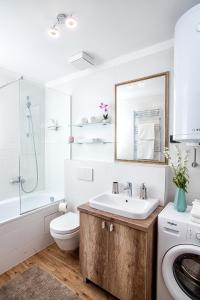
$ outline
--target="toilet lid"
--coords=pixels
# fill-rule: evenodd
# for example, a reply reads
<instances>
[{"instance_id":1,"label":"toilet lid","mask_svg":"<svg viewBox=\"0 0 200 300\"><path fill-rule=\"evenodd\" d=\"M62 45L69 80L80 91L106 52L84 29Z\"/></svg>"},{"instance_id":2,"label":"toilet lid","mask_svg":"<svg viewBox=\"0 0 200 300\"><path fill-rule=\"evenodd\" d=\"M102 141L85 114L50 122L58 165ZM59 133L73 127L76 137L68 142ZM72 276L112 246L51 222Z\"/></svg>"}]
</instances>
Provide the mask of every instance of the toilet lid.
<instances>
[{"instance_id":1,"label":"toilet lid","mask_svg":"<svg viewBox=\"0 0 200 300\"><path fill-rule=\"evenodd\" d=\"M50 224L50 229L54 232L60 234L65 234L74 232L78 230L79 228L79 214L71 212L69 212L65 214L52 220Z\"/></svg>"}]
</instances>

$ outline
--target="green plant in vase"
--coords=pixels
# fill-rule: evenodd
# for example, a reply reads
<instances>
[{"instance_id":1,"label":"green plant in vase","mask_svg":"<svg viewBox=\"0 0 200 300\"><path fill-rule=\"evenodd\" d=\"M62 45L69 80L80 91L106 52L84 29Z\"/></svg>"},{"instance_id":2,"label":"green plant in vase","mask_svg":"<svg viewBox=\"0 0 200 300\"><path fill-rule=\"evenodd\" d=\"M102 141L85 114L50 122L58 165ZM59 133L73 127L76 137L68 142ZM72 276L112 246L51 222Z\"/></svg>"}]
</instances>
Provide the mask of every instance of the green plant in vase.
<instances>
[{"instance_id":1,"label":"green plant in vase","mask_svg":"<svg viewBox=\"0 0 200 300\"><path fill-rule=\"evenodd\" d=\"M189 173L187 165L188 161L188 151L181 151L179 147L177 145L176 147L176 156L174 160L173 160L171 156L168 148L165 149L164 154L165 156L168 160L173 172L173 182L176 186L177 187L174 201L174 205L175 209L179 212L184 212L187 208L186 196L187 190L189 183Z\"/></svg>"}]
</instances>

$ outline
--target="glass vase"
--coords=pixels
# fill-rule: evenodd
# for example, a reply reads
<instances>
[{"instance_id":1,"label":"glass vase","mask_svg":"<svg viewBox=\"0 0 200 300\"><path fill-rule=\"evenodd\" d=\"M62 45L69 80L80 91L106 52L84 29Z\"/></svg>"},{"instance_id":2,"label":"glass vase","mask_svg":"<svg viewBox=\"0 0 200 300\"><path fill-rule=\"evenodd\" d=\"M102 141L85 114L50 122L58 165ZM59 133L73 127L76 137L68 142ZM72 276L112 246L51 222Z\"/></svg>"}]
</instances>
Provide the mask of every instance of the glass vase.
<instances>
[{"instance_id":1,"label":"glass vase","mask_svg":"<svg viewBox=\"0 0 200 300\"><path fill-rule=\"evenodd\" d=\"M176 210L176 211L181 212L185 212L187 208L186 198L186 194L184 190L181 188L177 188L176 191L174 202L174 206Z\"/></svg>"},{"instance_id":2,"label":"glass vase","mask_svg":"<svg viewBox=\"0 0 200 300\"><path fill-rule=\"evenodd\" d=\"M104 120L108 120L108 112L107 114L103 114L103 118Z\"/></svg>"}]
</instances>

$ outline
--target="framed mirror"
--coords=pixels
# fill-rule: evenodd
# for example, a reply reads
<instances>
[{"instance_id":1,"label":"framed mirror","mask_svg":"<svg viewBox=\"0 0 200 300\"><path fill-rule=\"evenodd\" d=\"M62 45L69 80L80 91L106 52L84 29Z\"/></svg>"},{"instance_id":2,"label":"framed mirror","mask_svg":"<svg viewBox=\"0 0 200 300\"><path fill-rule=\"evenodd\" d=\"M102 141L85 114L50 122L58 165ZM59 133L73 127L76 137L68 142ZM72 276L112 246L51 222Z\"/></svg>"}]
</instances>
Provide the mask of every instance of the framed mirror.
<instances>
[{"instance_id":1,"label":"framed mirror","mask_svg":"<svg viewBox=\"0 0 200 300\"><path fill-rule=\"evenodd\" d=\"M115 85L115 160L122 161L140 162L164 164L167 163L163 153L165 147L168 147L168 101L169 79L169 72L165 72L138 79L121 83Z\"/></svg>"}]
</instances>

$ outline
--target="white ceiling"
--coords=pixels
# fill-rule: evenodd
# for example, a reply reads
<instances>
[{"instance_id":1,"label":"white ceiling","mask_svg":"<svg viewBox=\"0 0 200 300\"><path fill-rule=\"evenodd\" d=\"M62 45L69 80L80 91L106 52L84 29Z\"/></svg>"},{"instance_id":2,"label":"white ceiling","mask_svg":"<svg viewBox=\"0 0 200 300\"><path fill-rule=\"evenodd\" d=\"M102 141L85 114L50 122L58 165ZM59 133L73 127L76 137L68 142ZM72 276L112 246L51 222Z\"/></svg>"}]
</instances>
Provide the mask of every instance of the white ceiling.
<instances>
[{"instance_id":1,"label":"white ceiling","mask_svg":"<svg viewBox=\"0 0 200 300\"><path fill-rule=\"evenodd\" d=\"M77 71L73 66L69 65L67 61L70 56L83 49L96 57L98 65L102 63L117 57L171 38L173 37L174 26L178 18L187 10L200 1L194 0L79 0L0 0L0 66L18 73L33 79L45 82L69 75ZM48 36L47 31L49 27L55 20L58 13L73 13L79 23L76 29L71 31L63 25L60 39L52 39Z\"/></svg>"}]
</instances>

